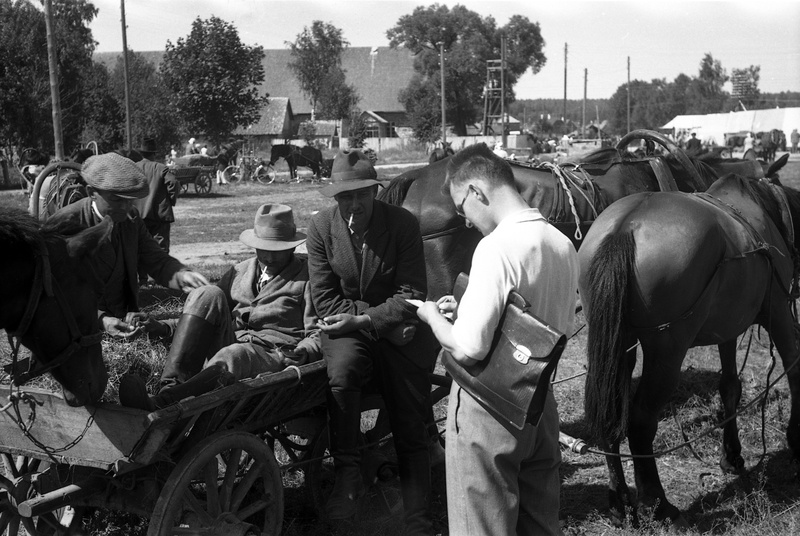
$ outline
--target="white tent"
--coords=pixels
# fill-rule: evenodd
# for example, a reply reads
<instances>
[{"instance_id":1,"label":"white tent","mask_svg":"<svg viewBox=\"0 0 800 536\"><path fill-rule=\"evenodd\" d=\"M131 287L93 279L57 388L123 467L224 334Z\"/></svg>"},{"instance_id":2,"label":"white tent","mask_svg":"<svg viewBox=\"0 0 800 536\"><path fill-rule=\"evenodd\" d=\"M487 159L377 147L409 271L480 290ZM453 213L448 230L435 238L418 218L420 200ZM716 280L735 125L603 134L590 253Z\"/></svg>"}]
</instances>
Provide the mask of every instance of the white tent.
<instances>
[{"instance_id":1,"label":"white tent","mask_svg":"<svg viewBox=\"0 0 800 536\"><path fill-rule=\"evenodd\" d=\"M661 129L672 129L677 134L683 131L695 131L700 139L722 145L725 140L725 134L743 132L762 132L777 129L783 131L787 138L793 129L800 129L800 107L795 108L782 108L713 114L701 115L681 115L674 118Z\"/></svg>"}]
</instances>

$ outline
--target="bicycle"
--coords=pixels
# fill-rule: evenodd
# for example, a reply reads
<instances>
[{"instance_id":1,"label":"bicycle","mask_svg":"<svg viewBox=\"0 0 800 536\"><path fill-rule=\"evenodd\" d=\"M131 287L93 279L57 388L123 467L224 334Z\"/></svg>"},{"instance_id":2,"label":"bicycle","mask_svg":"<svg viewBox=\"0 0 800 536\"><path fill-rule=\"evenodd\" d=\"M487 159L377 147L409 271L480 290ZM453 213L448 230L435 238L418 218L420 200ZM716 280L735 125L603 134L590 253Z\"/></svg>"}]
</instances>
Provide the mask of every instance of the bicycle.
<instances>
[{"instance_id":1,"label":"bicycle","mask_svg":"<svg viewBox=\"0 0 800 536\"><path fill-rule=\"evenodd\" d=\"M238 164L227 166L223 171L223 176L226 181L233 183L241 181L252 180L264 184L271 184L275 179L276 174L272 166L261 159L253 156L242 156Z\"/></svg>"}]
</instances>

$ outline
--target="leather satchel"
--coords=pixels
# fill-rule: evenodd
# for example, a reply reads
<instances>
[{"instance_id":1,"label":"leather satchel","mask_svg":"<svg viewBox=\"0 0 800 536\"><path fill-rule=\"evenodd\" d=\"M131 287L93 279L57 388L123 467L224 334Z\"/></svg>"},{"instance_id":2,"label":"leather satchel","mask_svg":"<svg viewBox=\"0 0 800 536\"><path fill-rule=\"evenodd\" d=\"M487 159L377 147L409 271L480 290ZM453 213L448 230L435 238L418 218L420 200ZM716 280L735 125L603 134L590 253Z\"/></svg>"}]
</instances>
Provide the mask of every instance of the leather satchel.
<instances>
[{"instance_id":1,"label":"leather satchel","mask_svg":"<svg viewBox=\"0 0 800 536\"><path fill-rule=\"evenodd\" d=\"M567 342L567 337L528 311L529 305L521 295L512 291L497 329L489 352L483 360L473 366L465 367L455 361L448 352L442 351L442 362L453 379L501 422L508 423L521 431L527 422L537 426L543 411L551 380ZM454 289L454 296L459 302L468 282L468 276L462 272L457 278Z\"/></svg>"}]
</instances>

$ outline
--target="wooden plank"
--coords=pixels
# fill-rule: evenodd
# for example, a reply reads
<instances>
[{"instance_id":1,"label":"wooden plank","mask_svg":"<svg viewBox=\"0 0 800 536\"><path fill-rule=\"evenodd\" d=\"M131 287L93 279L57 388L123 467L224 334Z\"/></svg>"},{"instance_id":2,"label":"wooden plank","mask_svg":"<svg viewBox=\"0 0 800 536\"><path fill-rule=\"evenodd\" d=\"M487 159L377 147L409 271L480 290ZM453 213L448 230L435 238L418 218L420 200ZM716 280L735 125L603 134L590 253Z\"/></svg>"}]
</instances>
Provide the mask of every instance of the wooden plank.
<instances>
[{"instance_id":1,"label":"wooden plank","mask_svg":"<svg viewBox=\"0 0 800 536\"><path fill-rule=\"evenodd\" d=\"M40 443L52 449L59 449L80 438L75 445L64 451L53 455L56 460L63 463L108 469L113 467L115 462L128 456L147 430L147 412L111 404L99 404L95 406L70 407L59 394L40 389L28 388L23 390L37 402L32 408L22 401L17 405L24 424L33 418L28 432ZM51 458L46 451L24 434L17 422L13 406L0 414L0 451L47 460ZM90 426L84 431L93 413L94 419Z\"/></svg>"}]
</instances>

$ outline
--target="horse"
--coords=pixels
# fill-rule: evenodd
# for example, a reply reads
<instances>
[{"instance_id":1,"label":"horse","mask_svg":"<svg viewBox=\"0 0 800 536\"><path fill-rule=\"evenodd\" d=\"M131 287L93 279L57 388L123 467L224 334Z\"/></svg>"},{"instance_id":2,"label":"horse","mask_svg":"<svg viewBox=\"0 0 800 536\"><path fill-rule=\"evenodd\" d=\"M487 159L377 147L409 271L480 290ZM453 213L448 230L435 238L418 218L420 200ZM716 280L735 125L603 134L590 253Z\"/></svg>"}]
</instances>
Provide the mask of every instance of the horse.
<instances>
[{"instance_id":1,"label":"horse","mask_svg":"<svg viewBox=\"0 0 800 536\"><path fill-rule=\"evenodd\" d=\"M112 228L111 219L65 240L61 234L70 230L45 225L40 228L35 218L17 209L0 211L0 247L5 259L0 265L0 327L32 352L33 358L29 365L16 359L19 347L12 342L12 363L5 367L15 385L21 385L33 377L49 372L61 385L65 401L73 407L98 402L104 393L108 378L102 359L101 334L97 318L96 281L90 277L93 273L88 262L98 243L110 234Z\"/></svg>"},{"instance_id":2,"label":"horse","mask_svg":"<svg viewBox=\"0 0 800 536\"><path fill-rule=\"evenodd\" d=\"M800 235L800 192L787 187L730 174L716 181L704 194L668 193L639 193L617 201L598 216L579 251L580 270L579 289L588 325L588 369L585 398L585 419L599 444L607 453L611 511L623 516L632 504L619 455L620 442L627 436L633 460L639 505L653 509L657 520L671 519L678 526L686 524L678 509L667 501L652 454L659 414L679 382L682 363L690 346L718 345L722 370L719 389L725 417L730 419L723 428L723 454L719 463L725 471L738 471L744 466L734 413L741 397L741 384L736 371L736 339L754 322L766 328L782 359L793 398L786 438L795 458L800 458L800 367L791 368L800 354L791 307L797 283L797 248ZM636 361L637 340L642 350L641 380L631 400L631 377Z\"/></svg>"},{"instance_id":3,"label":"horse","mask_svg":"<svg viewBox=\"0 0 800 536\"><path fill-rule=\"evenodd\" d=\"M429 159L429 164L432 164L449 156L451 156L455 153L451 146L450 142L439 141L439 146L434 149L431 153Z\"/></svg>"},{"instance_id":4,"label":"horse","mask_svg":"<svg viewBox=\"0 0 800 536\"><path fill-rule=\"evenodd\" d=\"M280 157L286 161L290 171L290 179L293 180L297 178L297 167L301 166L309 168L313 171L314 175L318 181L321 177L321 168L323 161L321 151L311 146L306 146L300 147L289 144L278 144L272 146L269 165L274 165Z\"/></svg>"},{"instance_id":5,"label":"horse","mask_svg":"<svg viewBox=\"0 0 800 536\"><path fill-rule=\"evenodd\" d=\"M591 223L604 208L620 198L637 192L666 190L703 191L723 174L734 171L752 178L775 175L786 160L776 162L766 172L758 162L741 160L733 161L714 159L701 160L688 158L672 141L655 132L636 130L623 137L617 146L601 148L570 164L534 163L511 162L518 188L530 206L538 208L549 221L567 235L578 249ZM405 208L418 218L423 238L426 260L429 297L435 299L451 293L457 274L469 271L473 250L482 236L477 230L467 227L463 218L458 215L448 194L441 191L448 159L406 172L394 178L378 195L379 199ZM653 140L667 150L666 155L634 159L625 149L630 142L641 138Z\"/></svg>"}]
</instances>

